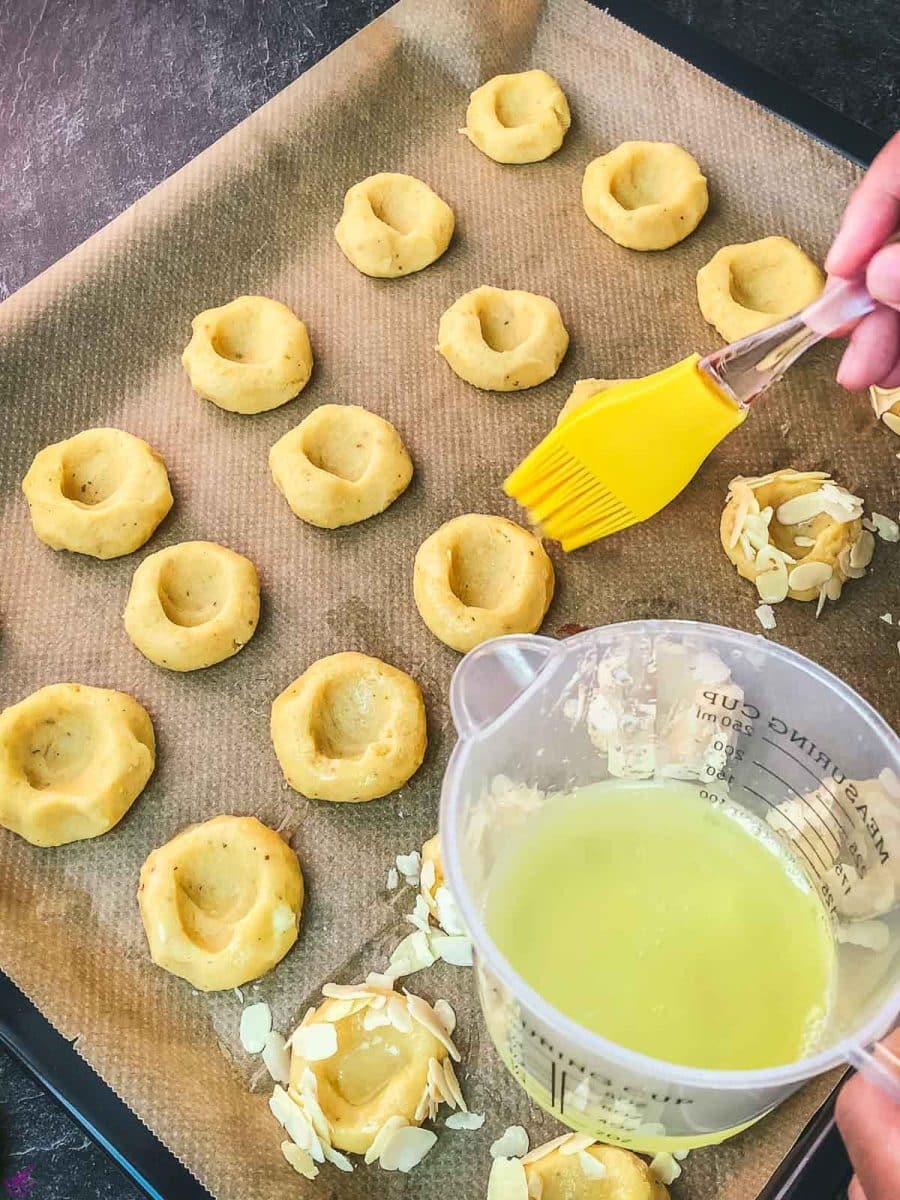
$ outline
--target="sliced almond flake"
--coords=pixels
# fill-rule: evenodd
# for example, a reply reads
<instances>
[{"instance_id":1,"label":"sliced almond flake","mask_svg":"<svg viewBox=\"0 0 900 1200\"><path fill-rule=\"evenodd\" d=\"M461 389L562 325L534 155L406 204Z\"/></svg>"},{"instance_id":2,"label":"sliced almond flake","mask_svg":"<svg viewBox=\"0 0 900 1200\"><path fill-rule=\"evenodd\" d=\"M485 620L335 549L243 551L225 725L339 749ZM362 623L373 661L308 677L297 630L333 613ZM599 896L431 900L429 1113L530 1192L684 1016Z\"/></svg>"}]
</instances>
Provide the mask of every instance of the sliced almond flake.
<instances>
[{"instance_id":1,"label":"sliced almond flake","mask_svg":"<svg viewBox=\"0 0 900 1200\"><path fill-rule=\"evenodd\" d=\"M298 1174L310 1180L316 1178L319 1172L309 1152L290 1141L281 1142L281 1150L285 1159Z\"/></svg>"},{"instance_id":2,"label":"sliced almond flake","mask_svg":"<svg viewBox=\"0 0 900 1200\"><path fill-rule=\"evenodd\" d=\"M877 778L879 783L885 792L894 800L900 801L900 779L894 771L890 768L886 767L881 770Z\"/></svg>"},{"instance_id":3,"label":"sliced almond flake","mask_svg":"<svg viewBox=\"0 0 900 1200\"><path fill-rule=\"evenodd\" d=\"M571 1138L576 1136L570 1132L559 1136L530 1150L524 1155L523 1161L526 1165L538 1161L568 1143Z\"/></svg>"},{"instance_id":4,"label":"sliced almond flake","mask_svg":"<svg viewBox=\"0 0 900 1200\"><path fill-rule=\"evenodd\" d=\"M417 885L420 877L421 863L421 856L418 850L414 850L407 854L400 854L396 856L396 865L400 873L404 878L406 882L413 885Z\"/></svg>"},{"instance_id":5,"label":"sliced almond flake","mask_svg":"<svg viewBox=\"0 0 900 1200\"><path fill-rule=\"evenodd\" d=\"M327 1022L318 1022L309 1024L297 1032L293 1044L295 1052L301 1057L310 1062L315 1062L325 1060L333 1056L337 1052L338 1046L337 1032L334 1024Z\"/></svg>"},{"instance_id":6,"label":"sliced almond flake","mask_svg":"<svg viewBox=\"0 0 900 1200\"><path fill-rule=\"evenodd\" d=\"M875 544L875 539L871 531L863 530L860 535L850 548L849 557L850 566L856 568L864 568L868 566L874 554Z\"/></svg>"},{"instance_id":7,"label":"sliced almond flake","mask_svg":"<svg viewBox=\"0 0 900 1200\"><path fill-rule=\"evenodd\" d=\"M420 1123L427 1118L430 1119L430 1111L434 1101L430 1084L427 1080L413 1114L413 1122Z\"/></svg>"},{"instance_id":8,"label":"sliced almond flake","mask_svg":"<svg viewBox=\"0 0 900 1200\"><path fill-rule=\"evenodd\" d=\"M233 991L239 1003L243 1005L244 1001L244 995L242 990L238 987L234 987Z\"/></svg>"},{"instance_id":9,"label":"sliced almond flake","mask_svg":"<svg viewBox=\"0 0 900 1200\"><path fill-rule=\"evenodd\" d=\"M452 965L463 967L469 967L473 965L473 948L471 940L468 936L458 935L434 935L430 940L431 948L440 959Z\"/></svg>"},{"instance_id":10,"label":"sliced almond flake","mask_svg":"<svg viewBox=\"0 0 900 1200\"><path fill-rule=\"evenodd\" d=\"M433 890L436 882L436 870L434 861L429 859L422 862L420 874L420 886L424 891L429 892Z\"/></svg>"},{"instance_id":11,"label":"sliced almond flake","mask_svg":"<svg viewBox=\"0 0 900 1200\"><path fill-rule=\"evenodd\" d=\"M900 415L891 412L887 412L882 415L882 422L896 435L900 436Z\"/></svg>"},{"instance_id":12,"label":"sliced almond flake","mask_svg":"<svg viewBox=\"0 0 900 1200\"><path fill-rule=\"evenodd\" d=\"M334 999L351 1001L360 1000L369 1001L374 994L371 988L364 984L350 985L345 985L333 983L326 983L322 988L323 996Z\"/></svg>"},{"instance_id":13,"label":"sliced almond flake","mask_svg":"<svg viewBox=\"0 0 900 1200\"><path fill-rule=\"evenodd\" d=\"M394 991L396 979L391 972L370 972L366 977L365 983L368 988L374 992L387 995Z\"/></svg>"},{"instance_id":14,"label":"sliced almond flake","mask_svg":"<svg viewBox=\"0 0 900 1200\"><path fill-rule=\"evenodd\" d=\"M317 1092L317 1080L315 1075L309 1067L303 1070L300 1082L300 1090L304 1109L318 1137L324 1142L330 1144L331 1138L331 1131L330 1124L318 1101Z\"/></svg>"},{"instance_id":15,"label":"sliced almond flake","mask_svg":"<svg viewBox=\"0 0 900 1200\"><path fill-rule=\"evenodd\" d=\"M423 931L427 933L430 925L430 910L423 894L417 894L413 912L405 917L406 921Z\"/></svg>"},{"instance_id":16,"label":"sliced almond flake","mask_svg":"<svg viewBox=\"0 0 900 1200\"><path fill-rule=\"evenodd\" d=\"M264 1002L258 1002L243 1009L241 1013L239 1035L242 1046L248 1053L255 1054L261 1053L265 1045L266 1039L272 1028L272 1014L269 1005Z\"/></svg>"},{"instance_id":17,"label":"sliced almond flake","mask_svg":"<svg viewBox=\"0 0 900 1200\"><path fill-rule=\"evenodd\" d=\"M818 618L823 610L827 597L827 593L824 586L819 589L815 613L815 617Z\"/></svg>"},{"instance_id":18,"label":"sliced almond flake","mask_svg":"<svg viewBox=\"0 0 900 1200\"><path fill-rule=\"evenodd\" d=\"M362 1019L362 1026L365 1031L370 1032L378 1028L391 1025L391 1019L385 1007L377 1008L373 1006L369 1006L365 1012Z\"/></svg>"},{"instance_id":19,"label":"sliced almond flake","mask_svg":"<svg viewBox=\"0 0 900 1200\"><path fill-rule=\"evenodd\" d=\"M831 579L828 580L824 586L824 591L830 600L835 601L839 599L842 592L842 581L837 575L833 575Z\"/></svg>"},{"instance_id":20,"label":"sliced almond flake","mask_svg":"<svg viewBox=\"0 0 900 1200\"><path fill-rule=\"evenodd\" d=\"M454 897L448 888L443 885L436 889L435 898L438 914L438 922L442 929L449 935L461 935L468 936L468 932L459 913Z\"/></svg>"},{"instance_id":21,"label":"sliced almond flake","mask_svg":"<svg viewBox=\"0 0 900 1200\"><path fill-rule=\"evenodd\" d=\"M310 1151L314 1133L311 1122L304 1111L281 1086L276 1085L269 1100L269 1107L275 1118L288 1134L292 1141L303 1149Z\"/></svg>"},{"instance_id":22,"label":"sliced almond flake","mask_svg":"<svg viewBox=\"0 0 900 1200\"><path fill-rule=\"evenodd\" d=\"M823 511L825 498L821 487L811 492L804 493L793 497L778 506L775 512L775 518L782 525L794 525L811 520Z\"/></svg>"},{"instance_id":23,"label":"sliced almond flake","mask_svg":"<svg viewBox=\"0 0 900 1200\"><path fill-rule=\"evenodd\" d=\"M272 1079L277 1083L285 1085L289 1082L291 1061L291 1054L285 1039L279 1032L272 1030L268 1035L262 1053L262 1059Z\"/></svg>"},{"instance_id":24,"label":"sliced almond flake","mask_svg":"<svg viewBox=\"0 0 900 1200\"><path fill-rule=\"evenodd\" d=\"M486 1200L530 1200L529 1184L522 1162L515 1158L496 1157L492 1165L487 1188Z\"/></svg>"},{"instance_id":25,"label":"sliced almond flake","mask_svg":"<svg viewBox=\"0 0 900 1200\"><path fill-rule=\"evenodd\" d=\"M836 931L836 940L840 943L855 945L876 952L882 952L890 945L891 937L889 926L884 921L873 919L838 924Z\"/></svg>"},{"instance_id":26,"label":"sliced almond flake","mask_svg":"<svg viewBox=\"0 0 900 1200\"><path fill-rule=\"evenodd\" d=\"M395 948L390 958L390 966L393 973L398 977L409 975L433 965L437 956L427 932L421 929L417 929L412 933L406 936Z\"/></svg>"},{"instance_id":27,"label":"sliced almond flake","mask_svg":"<svg viewBox=\"0 0 900 1200\"><path fill-rule=\"evenodd\" d=\"M457 1130L477 1130L483 1126L485 1119L485 1115L466 1111L458 1111L450 1114L444 1123L446 1128Z\"/></svg>"},{"instance_id":28,"label":"sliced almond flake","mask_svg":"<svg viewBox=\"0 0 900 1200\"><path fill-rule=\"evenodd\" d=\"M412 1029L412 1021L407 1002L398 996L388 1001L387 1012L392 1026L401 1033L409 1033Z\"/></svg>"},{"instance_id":29,"label":"sliced almond flake","mask_svg":"<svg viewBox=\"0 0 900 1200\"><path fill-rule=\"evenodd\" d=\"M891 518L883 514L876 512L872 512L871 517L874 526L874 530L882 540L893 543L900 541L900 525Z\"/></svg>"},{"instance_id":30,"label":"sliced almond flake","mask_svg":"<svg viewBox=\"0 0 900 1200\"><path fill-rule=\"evenodd\" d=\"M582 1133L574 1133L564 1146L560 1146L560 1155L567 1156L582 1152L595 1143L597 1139L589 1135Z\"/></svg>"},{"instance_id":31,"label":"sliced almond flake","mask_svg":"<svg viewBox=\"0 0 900 1200\"><path fill-rule=\"evenodd\" d=\"M407 1125L395 1129L389 1134L379 1156L379 1166L386 1171L398 1170L402 1173L408 1173L421 1162L435 1144L437 1136L432 1130Z\"/></svg>"},{"instance_id":32,"label":"sliced almond flake","mask_svg":"<svg viewBox=\"0 0 900 1200\"><path fill-rule=\"evenodd\" d=\"M521 1125L513 1125L508 1127L500 1137L490 1145L490 1154L492 1158L522 1158L528 1153L529 1141L526 1130Z\"/></svg>"},{"instance_id":33,"label":"sliced almond flake","mask_svg":"<svg viewBox=\"0 0 900 1200\"><path fill-rule=\"evenodd\" d=\"M387 886L388 890L393 891L399 887L399 872L396 866L392 866L388 871L387 876Z\"/></svg>"},{"instance_id":34,"label":"sliced almond flake","mask_svg":"<svg viewBox=\"0 0 900 1200\"><path fill-rule=\"evenodd\" d=\"M578 1161L582 1172L586 1178L593 1180L601 1179L605 1177L607 1173L607 1169L604 1163L583 1149L578 1156Z\"/></svg>"},{"instance_id":35,"label":"sliced almond flake","mask_svg":"<svg viewBox=\"0 0 900 1200\"><path fill-rule=\"evenodd\" d=\"M686 1150L678 1150L672 1151L672 1156L676 1161L681 1162L687 1158L692 1151L684 1149Z\"/></svg>"},{"instance_id":36,"label":"sliced almond flake","mask_svg":"<svg viewBox=\"0 0 900 1200\"><path fill-rule=\"evenodd\" d=\"M429 1060L427 1071L427 1080L429 1095L440 1101L445 1101L446 1097L446 1086L442 1063L432 1055Z\"/></svg>"},{"instance_id":37,"label":"sliced almond flake","mask_svg":"<svg viewBox=\"0 0 900 1200\"><path fill-rule=\"evenodd\" d=\"M302 1028L310 1021L317 1011L315 1007L309 1007L300 1022L288 1037L286 1041L286 1048L290 1050L292 1048L294 1040L300 1029Z\"/></svg>"},{"instance_id":38,"label":"sliced almond flake","mask_svg":"<svg viewBox=\"0 0 900 1200\"><path fill-rule=\"evenodd\" d=\"M852 565L851 558L851 552L852 548L844 548L838 555L837 562L838 568L841 573L848 578L855 579L864 577L865 573L865 566L859 567ZM863 531L860 537L871 538L872 536L869 531Z\"/></svg>"},{"instance_id":39,"label":"sliced almond flake","mask_svg":"<svg viewBox=\"0 0 900 1200\"><path fill-rule=\"evenodd\" d=\"M806 548L815 546L816 542L815 538L810 537L803 535L798 535L793 538L796 545Z\"/></svg>"},{"instance_id":40,"label":"sliced almond flake","mask_svg":"<svg viewBox=\"0 0 900 1200\"><path fill-rule=\"evenodd\" d=\"M397 1129L408 1125L408 1121L398 1113L387 1119L379 1129L369 1148L365 1153L364 1162L369 1165L378 1159L385 1145L393 1132Z\"/></svg>"},{"instance_id":41,"label":"sliced almond flake","mask_svg":"<svg viewBox=\"0 0 900 1200\"><path fill-rule=\"evenodd\" d=\"M662 1152L655 1155L649 1165L650 1172L661 1182L668 1187L682 1174L682 1169L671 1153Z\"/></svg>"},{"instance_id":42,"label":"sliced almond flake","mask_svg":"<svg viewBox=\"0 0 900 1200\"><path fill-rule=\"evenodd\" d=\"M889 412L895 403L900 402L900 388L882 388L874 385L869 388L870 401L876 417L883 418L885 413Z\"/></svg>"},{"instance_id":43,"label":"sliced almond flake","mask_svg":"<svg viewBox=\"0 0 900 1200\"><path fill-rule=\"evenodd\" d=\"M816 561L807 561L793 568L788 577L788 581L791 589L801 591L819 587L825 584L833 575L833 568L829 564Z\"/></svg>"},{"instance_id":44,"label":"sliced almond flake","mask_svg":"<svg viewBox=\"0 0 900 1200\"><path fill-rule=\"evenodd\" d=\"M893 623L892 615L889 611L885 613L880 615L879 619L889 625Z\"/></svg>"},{"instance_id":45,"label":"sliced almond flake","mask_svg":"<svg viewBox=\"0 0 900 1200\"><path fill-rule=\"evenodd\" d=\"M404 990L406 997L408 1011L411 1017L428 1030L447 1050L454 1061L459 1062L461 1057L451 1038L429 1004L422 998Z\"/></svg>"},{"instance_id":46,"label":"sliced almond flake","mask_svg":"<svg viewBox=\"0 0 900 1200\"><path fill-rule=\"evenodd\" d=\"M777 624L773 608L768 604L760 604L754 611L757 618L760 624L764 629L769 630L775 629Z\"/></svg>"},{"instance_id":47,"label":"sliced almond flake","mask_svg":"<svg viewBox=\"0 0 900 1200\"><path fill-rule=\"evenodd\" d=\"M354 1169L349 1159L342 1153L334 1148L329 1144L323 1142L323 1149L326 1160L343 1172L348 1173L352 1173Z\"/></svg>"},{"instance_id":48,"label":"sliced almond flake","mask_svg":"<svg viewBox=\"0 0 900 1200\"><path fill-rule=\"evenodd\" d=\"M433 1012L445 1030L448 1036L452 1035L456 1026L456 1015L451 1005L444 999L437 999L433 1006Z\"/></svg>"},{"instance_id":49,"label":"sliced almond flake","mask_svg":"<svg viewBox=\"0 0 900 1200\"><path fill-rule=\"evenodd\" d=\"M444 1060L443 1064L444 1094L452 1104L463 1112L467 1111L467 1106L450 1058Z\"/></svg>"},{"instance_id":50,"label":"sliced almond flake","mask_svg":"<svg viewBox=\"0 0 900 1200\"><path fill-rule=\"evenodd\" d=\"M787 597L789 586L787 572L783 570L774 570L764 572L756 576L755 583L759 597L765 603L779 603Z\"/></svg>"}]
</instances>

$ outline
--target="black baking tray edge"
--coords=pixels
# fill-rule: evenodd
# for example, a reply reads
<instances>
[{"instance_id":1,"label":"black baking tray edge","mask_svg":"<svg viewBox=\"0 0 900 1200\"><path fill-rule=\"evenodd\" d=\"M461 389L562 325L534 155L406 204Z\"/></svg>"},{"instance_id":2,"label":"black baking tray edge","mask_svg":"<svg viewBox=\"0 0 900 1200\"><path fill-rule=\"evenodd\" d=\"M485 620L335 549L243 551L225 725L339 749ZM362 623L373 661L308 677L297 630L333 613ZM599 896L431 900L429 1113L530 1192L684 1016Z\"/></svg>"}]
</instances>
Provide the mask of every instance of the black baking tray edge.
<instances>
[{"instance_id":1,"label":"black baking tray edge","mask_svg":"<svg viewBox=\"0 0 900 1200\"><path fill-rule=\"evenodd\" d=\"M152 1200L210 1200L210 1195L98 1075L78 1053L75 1045L62 1037L4 974L0 971L0 1040ZM857 164L867 166L882 145L881 139L868 129L665 14L647 0L589 0L595 5L746 97L754 101ZM775 1175L756 1200L833 1200L850 1179L851 1168L834 1122L833 1095L810 1121Z\"/></svg>"}]
</instances>

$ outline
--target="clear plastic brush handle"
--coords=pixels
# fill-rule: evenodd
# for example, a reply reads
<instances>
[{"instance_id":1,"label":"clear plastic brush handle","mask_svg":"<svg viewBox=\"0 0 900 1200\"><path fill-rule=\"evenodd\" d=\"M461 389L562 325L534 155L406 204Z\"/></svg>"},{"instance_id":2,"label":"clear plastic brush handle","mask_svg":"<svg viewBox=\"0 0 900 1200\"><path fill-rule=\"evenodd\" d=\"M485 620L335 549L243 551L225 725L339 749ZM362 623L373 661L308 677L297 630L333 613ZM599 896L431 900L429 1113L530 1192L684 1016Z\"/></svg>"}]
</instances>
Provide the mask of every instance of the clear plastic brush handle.
<instances>
[{"instance_id":1,"label":"clear plastic brush handle","mask_svg":"<svg viewBox=\"0 0 900 1200\"><path fill-rule=\"evenodd\" d=\"M698 364L728 396L744 407L781 378L787 369L810 347L873 310L877 306L861 278L838 282L798 314L774 326L744 338L704 357Z\"/></svg>"},{"instance_id":2,"label":"clear plastic brush handle","mask_svg":"<svg viewBox=\"0 0 900 1200\"><path fill-rule=\"evenodd\" d=\"M896 1102L900 1105L900 1057L881 1042L876 1042L871 1046L859 1046L849 1052L848 1057L852 1065L870 1082L876 1085Z\"/></svg>"}]
</instances>

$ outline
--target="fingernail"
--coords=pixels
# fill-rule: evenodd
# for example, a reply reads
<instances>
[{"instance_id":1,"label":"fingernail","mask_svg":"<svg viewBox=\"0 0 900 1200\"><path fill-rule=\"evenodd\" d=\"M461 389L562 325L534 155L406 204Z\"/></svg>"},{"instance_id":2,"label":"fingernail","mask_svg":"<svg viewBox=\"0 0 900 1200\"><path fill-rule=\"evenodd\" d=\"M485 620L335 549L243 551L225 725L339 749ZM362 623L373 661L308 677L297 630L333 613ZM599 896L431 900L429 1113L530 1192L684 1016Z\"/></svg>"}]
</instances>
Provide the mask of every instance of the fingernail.
<instances>
[{"instance_id":1,"label":"fingernail","mask_svg":"<svg viewBox=\"0 0 900 1200\"><path fill-rule=\"evenodd\" d=\"M867 286L873 298L891 307L900 307L900 246L888 246L876 254L869 264L866 275Z\"/></svg>"}]
</instances>

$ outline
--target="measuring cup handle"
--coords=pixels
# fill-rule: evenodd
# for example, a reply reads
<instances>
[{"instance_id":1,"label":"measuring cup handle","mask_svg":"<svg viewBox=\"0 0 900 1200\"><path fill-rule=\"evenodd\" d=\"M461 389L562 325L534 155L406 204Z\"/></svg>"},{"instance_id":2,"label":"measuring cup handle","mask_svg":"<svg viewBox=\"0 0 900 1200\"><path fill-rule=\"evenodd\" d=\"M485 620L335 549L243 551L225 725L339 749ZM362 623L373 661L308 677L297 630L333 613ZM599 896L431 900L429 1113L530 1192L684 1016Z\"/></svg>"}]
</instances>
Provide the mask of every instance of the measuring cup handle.
<instances>
[{"instance_id":1,"label":"measuring cup handle","mask_svg":"<svg viewBox=\"0 0 900 1200\"><path fill-rule=\"evenodd\" d=\"M879 1087L898 1104L900 1104L900 1057L881 1042L876 1042L869 1046L853 1047L848 1054L848 1059L860 1074L864 1075L867 1080Z\"/></svg>"},{"instance_id":2,"label":"measuring cup handle","mask_svg":"<svg viewBox=\"0 0 900 1200\"><path fill-rule=\"evenodd\" d=\"M550 657L559 652L560 643L553 639L531 635L511 635L494 639L481 644L466 655L455 670L450 687L450 705L453 721L461 738L470 737L486 729L530 687Z\"/></svg>"}]
</instances>

